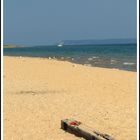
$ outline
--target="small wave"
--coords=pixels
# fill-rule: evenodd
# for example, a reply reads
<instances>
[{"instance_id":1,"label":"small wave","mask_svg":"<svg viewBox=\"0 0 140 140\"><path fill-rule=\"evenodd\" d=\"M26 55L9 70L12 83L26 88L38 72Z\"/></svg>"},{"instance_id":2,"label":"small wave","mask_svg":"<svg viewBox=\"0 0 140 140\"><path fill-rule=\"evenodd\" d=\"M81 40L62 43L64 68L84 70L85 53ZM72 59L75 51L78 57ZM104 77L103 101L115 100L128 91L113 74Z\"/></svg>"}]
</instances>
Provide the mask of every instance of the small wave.
<instances>
[{"instance_id":1,"label":"small wave","mask_svg":"<svg viewBox=\"0 0 140 140\"><path fill-rule=\"evenodd\" d=\"M89 61L93 60L93 58L88 58Z\"/></svg>"},{"instance_id":2,"label":"small wave","mask_svg":"<svg viewBox=\"0 0 140 140\"><path fill-rule=\"evenodd\" d=\"M118 62L117 61L112 59L110 60L110 64L114 64Z\"/></svg>"},{"instance_id":3,"label":"small wave","mask_svg":"<svg viewBox=\"0 0 140 140\"><path fill-rule=\"evenodd\" d=\"M123 64L126 65L135 65L135 63L124 62Z\"/></svg>"},{"instance_id":4,"label":"small wave","mask_svg":"<svg viewBox=\"0 0 140 140\"><path fill-rule=\"evenodd\" d=\"M100 57L95 56L91 57L94 59L98 58Z\"/></svg>"},{"instance_id":5,"label":"small wave","mask_svg":"<svg viewBox=\"0 0 140 140\"><path fill-rule=\"evenodd\" d=\"M111 59L111 62L118 62L115 60Z\"/></svg>"}]
</instances>

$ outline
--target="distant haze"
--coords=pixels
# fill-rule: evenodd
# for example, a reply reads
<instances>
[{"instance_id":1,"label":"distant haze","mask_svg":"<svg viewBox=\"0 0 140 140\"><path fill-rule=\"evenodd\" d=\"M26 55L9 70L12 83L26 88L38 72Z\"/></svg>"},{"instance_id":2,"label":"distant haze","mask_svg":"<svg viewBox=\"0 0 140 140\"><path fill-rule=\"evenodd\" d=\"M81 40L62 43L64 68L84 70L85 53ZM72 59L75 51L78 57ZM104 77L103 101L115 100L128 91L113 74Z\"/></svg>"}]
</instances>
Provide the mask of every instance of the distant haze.
<instances>
[{"instance_id":1,"label":"distant haze","mask_svg":"<svg viewBox=\"0 0 140 140\"><path fill-rule=\"evenodd\" d=\"M62 40L87 40L92 39L96 40L109 39L136 39L136 0L20 0L4 0L4 44L30 45L41 45L54 44Z\"/></svg>"}]
</instances>

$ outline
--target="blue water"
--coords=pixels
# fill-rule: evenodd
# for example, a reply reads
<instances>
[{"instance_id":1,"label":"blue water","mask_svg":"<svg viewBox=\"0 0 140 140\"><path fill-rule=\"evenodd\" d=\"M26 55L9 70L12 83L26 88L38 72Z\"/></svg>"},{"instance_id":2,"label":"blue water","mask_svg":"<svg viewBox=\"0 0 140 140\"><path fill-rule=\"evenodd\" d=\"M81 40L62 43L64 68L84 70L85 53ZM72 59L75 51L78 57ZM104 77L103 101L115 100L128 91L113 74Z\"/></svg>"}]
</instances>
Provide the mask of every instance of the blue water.
<instances>
[{"instance_id":1,"label":"blue water","mask_svg":"<svg viewBox=\"0 0 140 140\"><path fill-rule=\"evenodd\" d=\"M135 44L126 44L120 45L122 44L118 45L73 45L60 47L56 46L36 46L30 47L10 48L4 48L4 55L7 56L19 56L38 57L48 58L50 57L54 59L63 60L85 65L98 67L113 68L119 69L132 71L136 71L136 68L137 64L136 59L137 49Z\"/></svg>"}]
</instances>

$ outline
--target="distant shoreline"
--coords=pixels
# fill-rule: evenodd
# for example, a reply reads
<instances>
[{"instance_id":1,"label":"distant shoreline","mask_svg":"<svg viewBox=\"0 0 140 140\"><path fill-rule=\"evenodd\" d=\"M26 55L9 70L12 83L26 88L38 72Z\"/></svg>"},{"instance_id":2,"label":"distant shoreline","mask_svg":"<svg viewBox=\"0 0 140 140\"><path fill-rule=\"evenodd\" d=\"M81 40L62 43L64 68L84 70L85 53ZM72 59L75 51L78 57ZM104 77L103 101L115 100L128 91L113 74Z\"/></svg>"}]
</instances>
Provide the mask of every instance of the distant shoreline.
<instances>
[{"instance_id":1,"label":"distant shoreline","mask_svg":"<svg viewBox=\"0 0 140 140\"><path fill-rule=\"evenodd\" d=\"M104 45L137 45L137 39L135 38L132 38L128 39L91 39L75 40L61 40L57 42L53 43L53 42L50 44L45 43L39 44L29 44L31 45L26 44L22 45L24 44L20 45L22 44L6 43L4 45L4 49L5 47L8 48L22 47L33 46L56 46L54 45L58 46L59 44L63 44L63 46L68 46L75 45L79 46L78 45L84 46L82 45L101 45L99 46Z\"/></svg>"},{"instance_id":2,"label":"distant shoreline","mask_svg":"<svg viewBox=\"0 0 140 140\"><path fill-rule=\"evenodd\" d=\"M59 44L63 43L63 45L113 45L128 44L136 44L137 43L137 39L89 39L87 40L63 40L59 42Z\"/></svg>"},{"instance_id":3,"label":"distant shoreline","mask_svg":"<svg viewBox=\"0 0 140 140\"><path fill-rule=\"evenodd\" d=\"M20 48L24 46L20 45L16 45L10 44L12 45L3 45L3 48Z\"/></svg>"},{"instance_id":4,"label":"distant shoreline","mask_svg":"<svg viewBox=\"0 0 140 140\"><path fill-rule=\"evenodd\" d=\"M124 44L70 44L72 45L68 44L70 45L65 44L62 46L113 46L111 45L115 46L119 46L118 45L122 46L127 45L137 45L137 43L128 43ZM44 46L46 45L41 45ZM56 45L51 45L54 46Z\"/></svg>"},{"instance_id":5,"label":"distant shoreline","mask_svg":"<svg viewBox=\"0 0 140 140\"><path fill-rule=\"evenodd\" d=\"M72 45L68 44L70 45L66 44L62 45L66 47L67 46L112 46L110 45L116 46L121 45L119 46L130 45L137 45L137 43L129 43L123 44L124 43L120 44L70 44ZM30 45L26 46L28 45L23 46L17 45L4 45L3 48L15 48L28 47L32 47L43 46L41 47L50 46L58 46L55 44L51 44L53 45L32 45L28 46Z\"/></svg>"}]
</instances>

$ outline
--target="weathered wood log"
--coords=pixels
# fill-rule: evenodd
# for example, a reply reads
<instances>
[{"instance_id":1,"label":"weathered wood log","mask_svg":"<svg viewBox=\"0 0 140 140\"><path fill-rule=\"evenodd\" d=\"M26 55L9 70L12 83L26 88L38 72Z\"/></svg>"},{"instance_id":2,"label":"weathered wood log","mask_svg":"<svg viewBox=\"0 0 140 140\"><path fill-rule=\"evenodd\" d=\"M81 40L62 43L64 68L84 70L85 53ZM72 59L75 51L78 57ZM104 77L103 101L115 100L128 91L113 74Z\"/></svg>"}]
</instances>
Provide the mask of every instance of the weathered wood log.
<instances>
[{"instance_id":1,"label":"weathered wood log","mask_svg":"<svg viewBox=\"0 0 140 140\"><path fill-rule=\"evenodd\" d=\"M61 120L61 129L66 130L64 131L68 132L72 134L75 134L76 136L85 138L87 140L116 140L110 136L111 135L101 133L97 131L93 130L89 127L85 125L80 122L77 121L73 119L63 119L65 120Z\"/></svg>"}]
</instances>

